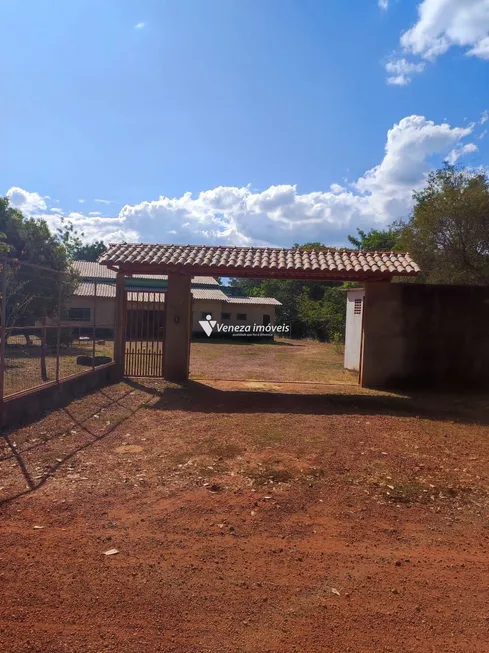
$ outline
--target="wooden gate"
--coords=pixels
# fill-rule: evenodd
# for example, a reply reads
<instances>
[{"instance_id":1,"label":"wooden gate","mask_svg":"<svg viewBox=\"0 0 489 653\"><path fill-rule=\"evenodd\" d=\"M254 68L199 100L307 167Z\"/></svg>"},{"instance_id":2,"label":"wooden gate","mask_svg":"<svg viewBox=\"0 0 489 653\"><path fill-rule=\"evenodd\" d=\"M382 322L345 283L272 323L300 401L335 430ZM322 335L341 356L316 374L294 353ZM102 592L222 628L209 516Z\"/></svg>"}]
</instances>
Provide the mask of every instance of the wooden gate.
<instances>
[{"instance_id":1,"label":"wooden gate","mask_svg":"<svg viewBox=\"0 0 489 653\"><path fill-rule=\"evenodd\" d=\"M137 290L130 288L125 289L125 306L126 322L124 356L124 375L132 377L163 377L163 349L165 316L164 307L165 292L157 290Z\"/></svg>"}]
</instances>

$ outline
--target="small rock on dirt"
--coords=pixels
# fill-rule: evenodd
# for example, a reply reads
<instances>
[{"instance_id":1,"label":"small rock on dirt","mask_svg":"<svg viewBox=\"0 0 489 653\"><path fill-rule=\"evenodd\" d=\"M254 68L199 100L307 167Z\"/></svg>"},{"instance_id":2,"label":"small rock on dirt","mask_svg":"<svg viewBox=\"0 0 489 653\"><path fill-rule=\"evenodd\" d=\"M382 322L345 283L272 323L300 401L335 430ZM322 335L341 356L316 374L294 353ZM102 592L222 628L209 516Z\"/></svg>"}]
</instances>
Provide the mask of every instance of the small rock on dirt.
<instances>
[{"instance_id":1,"label":"small rock on dirt","mask_svg":"<svg viewBox=\"0 0 489 653\"><path fill-rule=\"evenodd\" d=\"M119 553L119 550L115 548L113 548L104 552L104 555L109 556L114 555Z\"/></svg>"}]
</instances>

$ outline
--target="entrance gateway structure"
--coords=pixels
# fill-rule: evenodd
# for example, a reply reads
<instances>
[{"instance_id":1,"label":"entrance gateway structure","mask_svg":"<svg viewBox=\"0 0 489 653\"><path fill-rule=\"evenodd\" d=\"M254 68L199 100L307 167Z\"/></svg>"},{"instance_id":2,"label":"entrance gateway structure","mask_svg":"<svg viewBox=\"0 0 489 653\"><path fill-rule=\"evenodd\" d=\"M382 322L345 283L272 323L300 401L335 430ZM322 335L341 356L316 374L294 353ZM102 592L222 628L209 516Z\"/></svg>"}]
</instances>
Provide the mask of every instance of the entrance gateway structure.
<instances>
[{"instance_id":1,"label":"entrance gateway structure","mask_svg":"<svg viewBox=\"0 0 489 653\"><path fill-rule=\"evenodd\" d=\"M125 278L134 275L168 275L168 284L165 296L164 333L163 344L154 354L161 359L161 365L153 365L154 369L167 380L177 382L185 381L189 375L192 306L191 293L191 279L195 276L239 277L261 279L267 278L310 281L352 281L365 283L367 305L370 288L391 282L393 277L414 277L420 272L419 268L407 253L377 252L354 250L261 248L257 247L204 246L149 244L123 244L110 245L107 252L100 258L100 263L117 273L116 288L117 315L116 344L115 358L120 376L124 375L124 361L126 354L125 332L127 316ZM377 378L374 371L366 368L363 345L360 363L360 384L369 385L369 378ZM369 328L364 315L362 341L365 345ZM369 357L369 366L375 366L375 358Z\"/></svg>"}]
</instances>

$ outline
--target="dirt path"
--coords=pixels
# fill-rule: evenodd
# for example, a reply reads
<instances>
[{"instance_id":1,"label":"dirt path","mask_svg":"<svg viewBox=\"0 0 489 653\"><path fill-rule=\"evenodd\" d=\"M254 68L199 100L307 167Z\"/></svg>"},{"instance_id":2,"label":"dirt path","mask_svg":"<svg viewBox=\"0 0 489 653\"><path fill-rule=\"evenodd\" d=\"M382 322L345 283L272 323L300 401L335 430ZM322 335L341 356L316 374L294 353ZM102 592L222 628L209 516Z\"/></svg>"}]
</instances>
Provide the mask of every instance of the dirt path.
<instances>
[{"instance_id":1,"label":"dirt path","mask_svg":"<svg viewBox=\"0 0 489 653\"><path fill-rule=\"evenodd\" d=\"M488 518L489 407L486 398L427 397L414 399L366 392L354 387L225 381L208 384L190 383L186 389L158 384L121 384L87 397L29 427L10 433L0 447L0 530L0 650L6 652L73 653L128 652L313 653L321 651L464 652L489 651L489 541ZM103 555L114 547L119 554Z\"/></svg>"}]
</instances>

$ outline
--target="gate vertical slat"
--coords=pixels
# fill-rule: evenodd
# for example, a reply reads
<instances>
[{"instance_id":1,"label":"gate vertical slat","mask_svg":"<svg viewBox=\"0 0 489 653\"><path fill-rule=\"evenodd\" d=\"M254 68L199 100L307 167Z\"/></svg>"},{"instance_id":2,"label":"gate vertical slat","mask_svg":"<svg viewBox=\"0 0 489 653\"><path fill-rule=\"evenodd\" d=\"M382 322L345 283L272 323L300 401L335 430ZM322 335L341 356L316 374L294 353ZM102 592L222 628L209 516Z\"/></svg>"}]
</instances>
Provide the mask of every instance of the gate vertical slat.
<instances>
[{"instance_id":1,"label":"gate vertical slat","mask_svg":"<svg viewBox=\"0 0 489 653\"><path fill-rule=\"evenodd\" d=\"M164 304L162 300L164 295L163 291L150 289L146 290L131 290L129 287L126 291L126 301L131 309L127 311L125 333L126 338L125 353L125 364L124 371L126 376L141 377L154 377L161 378L163 374L163 344L164 332L159 325L164 325Z\"/></svg>"},{"instance_id":2,"label":"gate vertical slat","mask_svg":"<svg viewBox=\"0 0 489 653\"><path fill-rule=\"evenodd\" d=\"M149 340L151 336L150 333L149 314L150 316L150 302L149 304L150 296L149 292L147 296L148 303L145 302L146 318L146 325L145 346L145 350L146 368L149 375L151 375L150 364L150 359L148 359L149 353Z\"/></svg>"}]
</instances>

